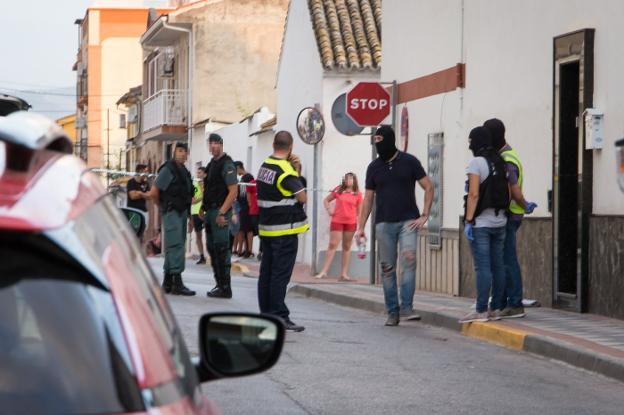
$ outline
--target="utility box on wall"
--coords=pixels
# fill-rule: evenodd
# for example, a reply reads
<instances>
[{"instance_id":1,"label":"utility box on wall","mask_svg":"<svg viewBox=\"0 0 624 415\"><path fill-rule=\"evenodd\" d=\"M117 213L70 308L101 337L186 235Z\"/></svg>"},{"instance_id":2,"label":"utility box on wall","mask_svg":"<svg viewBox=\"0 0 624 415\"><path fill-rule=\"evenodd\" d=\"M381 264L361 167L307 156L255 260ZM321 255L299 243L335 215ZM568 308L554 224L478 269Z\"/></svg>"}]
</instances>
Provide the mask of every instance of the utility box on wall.
<instances>
[{"instance_id":1,"label":"utility box on wall","mask_svg":"<svg viewBox=\"0 0 624 415\"><path fill-rule=\"evenodd\" d=\"M589 108L584 111L585 133L585 149L602 149L604 140L603 133L603 121L604 115L602 111L593 108Z\"/></svg>"}]
</instances>

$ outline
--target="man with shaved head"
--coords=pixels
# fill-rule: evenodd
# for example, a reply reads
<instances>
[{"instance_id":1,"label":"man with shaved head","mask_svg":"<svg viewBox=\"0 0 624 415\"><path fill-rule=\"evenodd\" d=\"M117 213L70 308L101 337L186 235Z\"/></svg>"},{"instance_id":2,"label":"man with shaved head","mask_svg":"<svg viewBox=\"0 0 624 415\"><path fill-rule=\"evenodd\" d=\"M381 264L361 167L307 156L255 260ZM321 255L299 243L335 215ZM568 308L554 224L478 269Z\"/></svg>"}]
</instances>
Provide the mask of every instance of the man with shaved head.
<instances>
[{"instance_id":1,"label":"man with shaved head","mask_svg":"<svg viewBox=\"0 0 624 415\"><path fill-rule=\"evenodd\" d=\"M298 332L303 331L305 327L295 324L289 317L290 312L284 301L287 287L295 264L298 246L298 235L308 230L307 216L303 207L307 199L306 192L295 166L300 166L300 159L292 153L293 141L292 135L286 131L280 131L274 136L273 153L262 165L257 175L256 181L259 212L259 231L263 252L258 283L258 295L260 312L275 315L282 318L287 330Z\"/></svg>"}]
</instances>

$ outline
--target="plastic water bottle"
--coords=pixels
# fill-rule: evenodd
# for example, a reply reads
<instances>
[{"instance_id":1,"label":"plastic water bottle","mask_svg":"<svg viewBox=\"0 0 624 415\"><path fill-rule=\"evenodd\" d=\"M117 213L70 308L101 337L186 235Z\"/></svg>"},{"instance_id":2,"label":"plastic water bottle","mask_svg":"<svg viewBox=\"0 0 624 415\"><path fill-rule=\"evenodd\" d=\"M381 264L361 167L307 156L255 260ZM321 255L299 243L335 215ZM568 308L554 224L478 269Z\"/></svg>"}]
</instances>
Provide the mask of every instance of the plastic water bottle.
<instances>
[{"instance_id":1,"label":"plastic water bottle","mask_svg":"<svg viewBox=\"0 0 624 415\"><path fill-rule=\"evenodd\" d=\"M366 258L367 253L366 252L366 238L364 237L359 237L357 241L358 248L358 252L357 254L358 258L362 260Z\"/></svg>"}]
</instances>

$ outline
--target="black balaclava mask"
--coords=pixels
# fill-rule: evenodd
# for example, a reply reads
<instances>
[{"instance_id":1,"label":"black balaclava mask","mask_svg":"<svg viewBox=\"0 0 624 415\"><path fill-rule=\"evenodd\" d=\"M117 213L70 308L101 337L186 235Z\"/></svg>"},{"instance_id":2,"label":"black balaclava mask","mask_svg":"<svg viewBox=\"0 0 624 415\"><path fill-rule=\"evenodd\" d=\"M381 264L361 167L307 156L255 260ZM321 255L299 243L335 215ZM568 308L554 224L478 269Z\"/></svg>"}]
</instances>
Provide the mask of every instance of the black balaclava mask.
<instances>
[{"instance_id":1,"label":"black balaclava mask","mask_svg":"<svg viewBox=\"0 0 624 415\"><path fill-rule=\"evenodd\" d=\"M492 141L490 133L487 128L483 127L477 127L472 129L469 135L470 141L469 149L470 149L476 158L480 152L485 149L492 146Z\"/></svg>"},{"instance_id":2,"label":"black balaclava mask","mask_svg":"<svg viewBox=\"0 0 624 415\"><path fill-rule=\"evenodd\" d=\"M376 130L375 135L379 135L383 136L383 140L375 144L377 152L382 160L389 161L395 154L398 150L395 144L395 134L393 130L390 126L381 126Z\"/></svg>"},{"instance_id":3,"label":"black balaclava mask","mask_svg":"<svg viewBox=\"0 0 624 415\"><path fill-rule=\"evenodd\" d=\"M502 121L498 119L494 118L486 121L483 125L490 132L492 141L492 145L495 150L500 151L504 147L506 143L505 136L505 127Z\"/></svg>"}]
</instances>

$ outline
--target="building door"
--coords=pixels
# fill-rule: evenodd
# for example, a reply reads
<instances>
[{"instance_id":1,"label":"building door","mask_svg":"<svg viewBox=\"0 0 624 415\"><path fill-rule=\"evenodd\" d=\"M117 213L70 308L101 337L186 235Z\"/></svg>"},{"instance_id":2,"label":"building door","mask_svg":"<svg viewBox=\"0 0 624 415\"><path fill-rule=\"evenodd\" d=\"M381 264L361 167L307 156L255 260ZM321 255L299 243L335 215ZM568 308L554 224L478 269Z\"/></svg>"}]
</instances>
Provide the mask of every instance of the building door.
<instances>
[{"instance_id":1,"label":"building door","mask_svg":"<svg viewBox=\"0 0 624 415\"><path fill-rule=\"evenodd\" d=\"M553 304L557 307L583 312L587 310L589 220L592 210L592 150L585 150L584 135L582 118L584 110L592 106L593 84L593 28L580 31L554 38L554 100L553 129L554 133L553 148L553 283Z\"/></svg>"}]
</instances>

